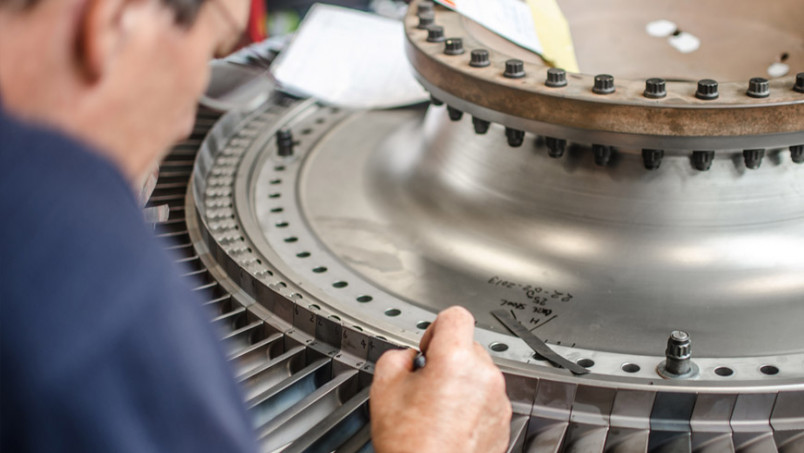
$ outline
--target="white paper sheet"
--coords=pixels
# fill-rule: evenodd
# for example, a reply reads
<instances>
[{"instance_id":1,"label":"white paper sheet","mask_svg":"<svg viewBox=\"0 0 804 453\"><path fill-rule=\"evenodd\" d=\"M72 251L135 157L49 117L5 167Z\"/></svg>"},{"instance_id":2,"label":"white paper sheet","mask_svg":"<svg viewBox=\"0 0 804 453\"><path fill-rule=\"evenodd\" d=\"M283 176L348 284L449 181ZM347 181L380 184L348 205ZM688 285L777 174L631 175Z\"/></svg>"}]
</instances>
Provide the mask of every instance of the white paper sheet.
<instances>
[{"instance_id":1,"label":"white paper sheet","mask_svg":"<svg viewBox=\"0 0 804 453\"><path fill-rule=\"evenodd\" d=\"M316 4L309 12L289 47L283 51L272 67L272 72L283 88L296 93L314 97L328 104L351 108L388 108L413 104L427 100L430 96L413 77L413 71L404 52L404 30L401 22L350 9L321 4Z\"/></svg>"},{"instance_id":2,"label":"white paper sheet","mask_svg":"<svg viewBox=\"0 0 804 453\"><path fill-rule=\"evenodd\" d=\"M517 0L435 0L440 4L456 11L462 15L476 22L520 46L539 54L543 54L543 48L537 35L530 7L524 2Z\"/></svg>"}]
</instances>

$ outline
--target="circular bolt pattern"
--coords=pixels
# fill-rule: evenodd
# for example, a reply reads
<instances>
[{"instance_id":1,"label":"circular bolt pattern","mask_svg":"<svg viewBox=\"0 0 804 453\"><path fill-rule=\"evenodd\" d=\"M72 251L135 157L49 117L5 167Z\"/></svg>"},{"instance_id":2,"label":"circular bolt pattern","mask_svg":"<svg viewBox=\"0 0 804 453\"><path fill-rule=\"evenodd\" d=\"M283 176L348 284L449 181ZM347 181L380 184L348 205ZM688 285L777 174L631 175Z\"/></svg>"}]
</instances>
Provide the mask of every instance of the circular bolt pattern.
<instances>
[{"instance_id":1,"label":"circular bolt pattern","mask_svg":"<svg viewBox=\"0 0 804 453\"><path fill-rule=\"evenodd\" d=\"M595 164L599 166L604 166L608 165L612 155L612 147L604 145L593 145L592 147L594 155Z\"/></svg>"},{"instance_id":2,"label":"circular bolt pattern","mask_svg":"<svg viewBox=\"0 0 804 453\"><path fill-rule=\"evenodd\" d=\"M558 68L551 68L547 70L547 77L545 83L546 86L553 88L563 87L567 85L567 80L566 71L562 69Z\"/></svg>"},{"instance_id":3,"label":"circular bolt pattern","mask_svg":"<svg viewBox=\"0 0 804 453\"><path fill-rule=\"evenodd\" d=\"M505 131L508 144L512 147L519 147L523 144L524 140L524 131L514 129L510 128L506 128Z\"/></svg>"},{"instance_id":4,"label":"circular bolt pattern","mask_svg":"<svg viewBox=\"0 0 804 453\"><path fill-rule=\"evenodd\" d=\"M448 55L460 55L465 52L461 38L450 38L445 41L445 48L444 53Z\"/></svg>"},{"instance_id":5,"label":"circular bolt pattern","mask_svg":"<svg viewBox=\"0 0 804 453\"><path fill-rule=\"evenodd\" d=\"M713 151L694 151L692 155L692 161L694 168L700 171L708 171L711 167L714 158L715 152Z\"/></svg>"},{"instance_id":6,"label":"circular bolt pattern","mask_svg":"<svg viewBox=\"0 0 804 453\"><path fill-rule=\"evenodd\" d=\"M698 86L696 94L696 97L703 100L711 100L719 98L718 88L718 84L715 80L709 79L703 79L698 81Z\"/></svg>"},{"instance_id":7,"label":"circular bolt pattern","mask_svg":"<svg viewBox=\"0 0 804 453\"><path fill-rule=\"evenodd\" d=\"M447 106L447 109L449 117L451 121L460 121L463 115L463 112L451 106Z\"/></svg>"},{"instance_id":8,"label":"circular bolt pattern","mask_svg":"<svg viewBox=\"0 0 804 453\"><path fill-rule=\"evenodd\" d=\"M750 79L748 88L746 94L751 97L758 98L764 98L770 96L770 90L769 81L764 78L756 77Z\"/></svg>"},{"instance_id":9,"label":"circular bolt pattern","mask_svg":"<svg viewBox=\"0 0 804 453\"><path fill-rule=\"evenodd\" d=\"M799 164L804 163L804 145L790 146L790 151L793 162Z\"/></svg>"},{"instance_id":10,"label":"circular bolt pattern","mask_svg":"<svg viewBox=\"0 0 804 453\"><path fill-rule=\"evenodd\" d=\"M508 78L514 78L516 79L525 77L524 64L522 60L516 59L508 59L505 64L505 71L503 75Z\"/></svg>"},{"instance_id":11,"label":"circular bolt pattern","mask_svg":"<svg viewBox=\"0 0 804 453\"><path fill-rule=\"evenodd\" d=\"M486 134L490 126L490 122L473 116L472 121L475 132L476 133L481 135Z\"/></svg>"},{"instance_id":12,"label":"circular bolt pattern","mask_svg":"<svg viewBox=\"0 0 804 453\"><path fill-rule=\"evenodd\" d=\"M804 93L804 72L797 74L795 84L793 89L798 92Z\"/></svg>"},{"instance_id":13,"label":"circular bolt pattern","mask_svg":"<svg viewBox=\"0 0 804 453\"><path fill-rule=\"evenodd\" d=\"M662 150L643 149L642 154L644 167L648 170L656 170L660 167L662 160L664 156L664 151Z\"/></svg>"},{"instance_id":14,"label":"circular bolt pattern","mask_svg":"<svg viewBox=\"0 0 804 453\"><path fill-rule=\"evenodd\" d=\"M651 78L646 80L646 84L645 89L643 95L648 98L654 99L663 98L667 96L666 87L666 83L664 79L658 78Z\"/></svg>"},{"instance_id":15,"label":"circular bolt pattern","mask_svg":"<svg viewBox=\"0 0 804 453\"><path fill-rule=\"evenodd\" d=\"M545 137L545 144L548 149L548 155L553 158L559 158L564 155L567 143L566 139L561 139L550 137Z\"/></svg>"},{"instance_id":16,"label":"circular bolt pattern","mask_svg":"<svg viewBox=\"0 0 804 453\"><path fill-rule=\"evenodd\" d=\"M752 150L743 150L744 160L745 164L747 168L752 169L756 169L760 167L763 158L765 154L765 149L754 149Z\"/></svg>"},{"instance_id":17,"label":"circular bolt pattern","mask_svg":"<svg viewBox=\"0 0 804 453\"><path fill-rule=\"evenodd\" d=\"M609 94L615 92L614 81L614 77L610 75L606 74L595 75L594 82L593 92L597 94Z\"/></svg>"},{"instance_id":18,"label":"circular bolt pattern","mask_svg":"<svg viewBox=\"0 0 804 453\"><path fill-rule=\"evenodd\" d=\"M490 60L488 51L484 49L476 49L471 52L470 66L475 67L486 67L490 65Z\"/></svg>"},{"instance_id":19,"label":"circular bolt pattern","mask_svg":"<svg viewBox=\"0 0 804 453\"><path fill-rule=\"evenodd\" d=\"M427 29L435 23L435 18L434 13L431 12L427 13L423 13L419 14L419 22L417 26L418 29Z\"/></svg>"},{"instance_id":20,"label":"circular bolt pattern","mask_svg":"<svg viewBox=\"0 0 804 453\"><path fill-rule=\"evenodd\" d=\"M432 25L427 28L428 32L427 42L441 42L445 41L444 30L442 26Z\"/></svg>"}]
</instances>

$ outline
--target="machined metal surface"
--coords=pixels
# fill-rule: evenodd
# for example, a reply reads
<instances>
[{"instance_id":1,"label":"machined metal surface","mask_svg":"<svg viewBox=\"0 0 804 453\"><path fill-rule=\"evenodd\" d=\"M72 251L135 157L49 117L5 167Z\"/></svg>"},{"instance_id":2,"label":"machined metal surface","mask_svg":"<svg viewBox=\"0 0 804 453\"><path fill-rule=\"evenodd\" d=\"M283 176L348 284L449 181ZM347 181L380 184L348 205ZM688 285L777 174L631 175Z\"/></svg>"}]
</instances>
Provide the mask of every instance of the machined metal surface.
<instances>
[{"instance_id":1,"label":"machined metal surface","mask_svg":"<svg viewBox=\"0 0 804 453\"><path fill-rule=\"evenodd\" d=\"M789 76L769 82L769 98L746 96L747 83L720 81L717 101L696 99L697 80L666 80L667 97L644 98L644 81L626 88L615 73L615 94L594 94L592 75L569 75L562 96L532 78L532 68L545 65L533 56L510 64L507 78L505 60L522 54L453 14L437 8L433 20L447 31L444 42L428 43L412 7L407 19L410 57L426 89L446 104L377 111L348 111L272 93L268 101L252 112L230 112L222 117L200 148L186 200L186 235L218 296L219 322L230 326L233 351L265 451L370 451L367 399L374 361L388 348L415 346L439 310L458 303L472 311L478 321L475 338L503 369L513 410L510 452L636 452L801 451L804 447L804 332L799 326L804 311L804 169L798 145L804 142L803 99ZM556 354L589 372L577 376L539 357L490 314L501 308L547 343ZM779 32L795 35L794 20L786 16ZM610 80L599 77L599 92L607 89ZM482 42L489 55L470 52ZM800 54L791 51L789 63L800 62Z\"/></svg>"}]
</instances>

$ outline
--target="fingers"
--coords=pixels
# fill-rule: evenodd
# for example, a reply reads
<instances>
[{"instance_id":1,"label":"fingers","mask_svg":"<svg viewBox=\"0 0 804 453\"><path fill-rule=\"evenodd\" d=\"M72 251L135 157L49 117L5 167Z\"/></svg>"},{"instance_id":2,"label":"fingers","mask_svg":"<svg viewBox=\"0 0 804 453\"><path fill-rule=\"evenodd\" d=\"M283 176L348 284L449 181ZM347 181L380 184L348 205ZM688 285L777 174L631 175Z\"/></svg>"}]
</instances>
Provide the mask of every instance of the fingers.
<instances>
[{"instance_id":1,"label":"fingers","mask_svg":"<svg viewBox=\"0 0 804 453\"><path fill-rule=\"evenodd\" d=\"M468 349L472 348L475 323L473 316L463 307L455 306L447 309L441 312L433 324L429 326L420 343L420 349L427 355L441 355L457 349Z\"/></svg>"},{"instance_id":2,"label":"fingers","mask_svg":"<svg viewBox=\"0 0 804 453\"><path fill-rule=\"evenodd\" d=\"M374 381L374 385L382 385L388 382L396 380L412 372L413 370L413 361L417 353L415 349L406 349L404 350L390 350L384 353L377 362L375 366Z\"/></svg>"}]
</instances>

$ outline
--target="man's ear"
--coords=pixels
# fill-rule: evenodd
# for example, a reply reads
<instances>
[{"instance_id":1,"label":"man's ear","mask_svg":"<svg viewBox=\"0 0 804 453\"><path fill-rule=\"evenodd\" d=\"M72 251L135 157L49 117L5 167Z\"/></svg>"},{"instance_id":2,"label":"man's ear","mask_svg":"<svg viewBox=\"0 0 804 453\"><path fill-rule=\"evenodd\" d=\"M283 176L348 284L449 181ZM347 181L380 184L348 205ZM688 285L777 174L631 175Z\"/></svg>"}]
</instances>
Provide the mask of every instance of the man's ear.
<instances>
[{"instance_id":1,"label":"man's ear","mask_svg":"<svg viewBox=\"0 0 804 453\"><path fill-rule=\"evenodd\" d=\"M83 75L90 83L98 81L110 66L121 46L125 41L127 31L123 18L128 8L137 1L123 0L86 0L80 14L76 36L75 49L75 57L77 65Z\"/></svg>"}]
</instances>

